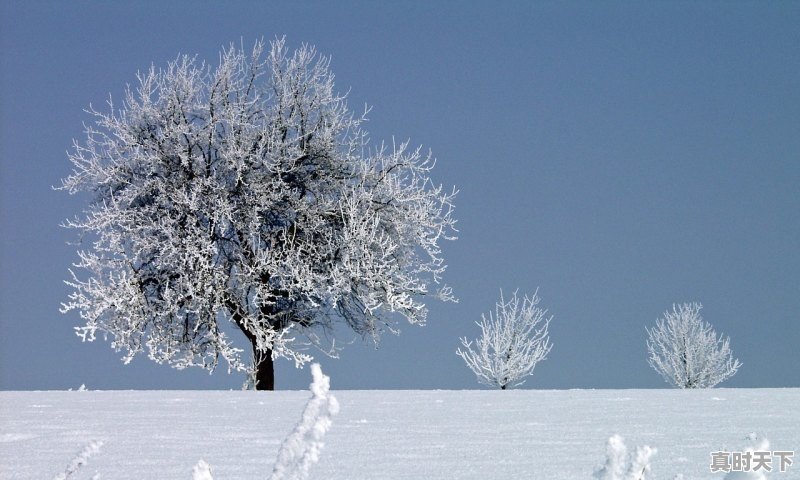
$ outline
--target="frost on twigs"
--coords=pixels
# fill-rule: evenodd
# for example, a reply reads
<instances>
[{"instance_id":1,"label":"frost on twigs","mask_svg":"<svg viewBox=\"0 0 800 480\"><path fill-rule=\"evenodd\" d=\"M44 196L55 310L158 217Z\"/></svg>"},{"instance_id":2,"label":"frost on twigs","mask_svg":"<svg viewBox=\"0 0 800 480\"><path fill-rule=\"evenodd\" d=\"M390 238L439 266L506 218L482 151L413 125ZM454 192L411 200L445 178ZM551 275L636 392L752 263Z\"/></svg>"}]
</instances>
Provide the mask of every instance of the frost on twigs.
<instances>
[{"instance_id":1,"label":"frost on twigs","mask_svg":"<svg viewBox=\"0 0 800 480\"><path fill-rule=\"evenodd\" d=\"M90 457L98 453L103 444L103 441L92 441L78 453L68 465L63 473L56 475L53 480L65 480L78 471L79 469L87 464Z\"/></svg>"},{"instance_id":2,"label":"frost on twigs","mask_svg":"<svg viewBox=\"0 0 800 480\"><path fill-rule=\"evenodd\" d=\"M475 342L475 347L465 338L461 339L464 350L458 349L457 354L463 358L467 365L476 375L479 382L486 385L503 389L524 384L524 377L531 375L537 363L545 358L551 348L548 329L552 316L546 319L547 311L538 306L540 300L536 291L531 297L526 296L520 301L516 290L510 300L506 302L501 291L501 300L496 305L494 314L482 315L482 320L477 324L483 333Z\"/></svg>"},{"instance_id":3,"label":"frost on twigs","mask_svg":"<svg viewBox=\"0 0 800 480\"><path fill-rule=\"evenodd\" d=\"M319 364L313 364L311 368L313 381L310 387L312 395L304 410L300 421L292 432L284 441L279 450L270 480L301 480L307 478L311 466L318 461L323 444L322 440L332 424L332 417L338 413L339 407L337 400L329 393L330 383L329 377L323 374Z\"/></svg>"},{"instance_id":4,"label":"frost on twigs","mask_svg":"<svg viewBox=\"0 0 800 480\"><path fill-rule=\"evenodd\" d=\"M624 439L619 435L614 435L608 439L606 449L606 462L604 466L595 471L593 477L597 480L645 480L647 475L650 471L650 458L656 454L657 450L648 446L637 447L634 453L629 453L624 443Z\"/></svg>"},{"instance_id":5,"label":"frost on twigs","mask_svg":"<svg viewBox=\"0 0 800 480\"><path fill-rule=\"evenodd\" d=\"M675 387L683 389L702 388L711 388L735 374L741 365L739 361L733 358L729 343L729 338L718 337L711 325L703 320L699 312L703 308L700 303L673 305L673 310L665 312L654 328L647 329L648 337L647 345L650 365L669 383Z\"/></svg>"},{"instance_id":6,"label":"frost on twigs","mask_svg":"<svg viewBox=\"0 0 800 480\"><path fill-rule=\"evenodd\" d=\"M327 334L341 323L365 338L376 338L402 317L414 325L426 322L426 299L455 300L442 278L446 268L440 246L455 237L454 192L432 181L433 155L404 143L373 147L364 128L367 113L350 112L344 95L336 92L329 59L307 44L292 52L282 38L269 43L257 42L251 52L232 46L222 51L216 66L182 55L163 69L153 67L138 75L138 84L127 89L121 104L109 104L105 111L89 108L93 119L69 155L74 169L59 187L71 193L87 192L93 196L82 214L65 222L86 240L67 284L73 289L61 312L78 312L83 322L76 332L85 341L108 337L126 362L141 353L177 368L198 366L212 371L222 361L232 370L247 372L249 359L266 359L255 368L272 368L272 360L282 356L301 366L312 358L303 350L309 345L330 352ZM252 358L226 334L228 322L245 335Z\"/></svg>"}]
</instances>

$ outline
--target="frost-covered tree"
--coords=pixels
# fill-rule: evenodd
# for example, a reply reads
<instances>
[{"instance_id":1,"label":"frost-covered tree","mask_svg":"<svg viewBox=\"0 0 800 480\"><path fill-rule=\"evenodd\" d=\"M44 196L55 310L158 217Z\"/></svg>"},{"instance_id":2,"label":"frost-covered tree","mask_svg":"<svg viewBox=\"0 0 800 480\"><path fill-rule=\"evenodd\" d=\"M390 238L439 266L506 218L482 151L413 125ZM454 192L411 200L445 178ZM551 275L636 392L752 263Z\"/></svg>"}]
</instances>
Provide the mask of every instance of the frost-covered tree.
<instances>
[{"instance_id":1,"label":"frost-covered tree","mask_svg":"<svg viewBox=\"0 0 800 480\"><path fill-rule=\"evenodd\" d=\"M672 311L666 311L662 318L658 319L655 328L646 329L649 337L647 343L650 365L669 383L677 388L710 388L734 375L741 365L739 361L733 358L729 345L729 338L718 337L709 323L705 322L699 312L703 308L700 303L684 303L673 307Z\"/></svg>"},{"instance_id":2,"label":"frost-covered tree","mask_svg":"<svg viewBox=\"0 0 800 480\"><path fill-rule=\"evenodd\" d=\"M524 384L524 377L531 375L537 363L545 358L551 349L548 330L552 316L545 318L548 311L538 306L540 300L537 290L531 297L524 296L521 302L516 290L510 300L506 301L501 291L500 301L496 304L494 313L482 314L481 322L476 322L482 333L475 341L475 346L465 338L460 339L465 350L459 348L456 353L463 358L467 365L475 374L479 382L486 385L503 389Z\"/></svg>"},{"instance_id":3,"label":"frost-covered tree","mask_svg":"<svg viewBox=\"0 0 800 480\"><path fill-rule=\"evenodd\" d=\"M269 43L257 42L252 51L232 47L223 50L215 68L190 56L181 56L164 68L139 73L137 86L127 89L120 108L110 102L106 112L89 109L94 121L69 155L74 170L60 186L70 193L89 192L92 199L83 214L65 223L90 240L76 265L84 274L73 272L68 284L75 289L61 311L78 311L85 324L76 330L85 342L104 335L127 362L144 350L152 360L179 368L197 366L213 371L222 358L232 370L250 371L257 389L274 388L273 360L282 356L302 365L310 359L309 344L335 354L328 333L337 322L374 341L402 317L414 325L426 322L425 296L453 301L451 290L440 282L445 269L440 244L454 237L453 196L429 179L435 160L419 148L410 149L407 143L372 148L363 125L367 117L349 111L344 96L336 93L328 59L306 45L290 53L282 39ZM233 324L249 341L252 363L225 328Z\"/></svg>"}]
</instances>

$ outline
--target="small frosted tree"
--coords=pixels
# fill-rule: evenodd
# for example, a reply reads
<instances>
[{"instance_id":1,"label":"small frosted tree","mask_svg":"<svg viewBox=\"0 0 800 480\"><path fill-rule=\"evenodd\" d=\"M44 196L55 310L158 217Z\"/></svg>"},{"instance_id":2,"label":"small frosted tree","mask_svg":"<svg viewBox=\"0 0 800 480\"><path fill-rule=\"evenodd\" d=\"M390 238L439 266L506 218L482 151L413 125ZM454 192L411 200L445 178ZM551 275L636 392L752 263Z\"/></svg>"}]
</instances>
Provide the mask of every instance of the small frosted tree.
<instances>
[{"instance_id":1,"label":"small frosted tree","mask_svg":"<svg viewBox=\"0 0 800 480\"><path fill-rule=\"evenodd\" d=\"M216 68L185 55L163 68L139 73L137 85L126 90L122 104L102 112L90 109L94 121L69 155L74 168L61 187L71 193L88 192L92 199L82 215L66 223L89 238L68 284L74 289L61 312L77 311L85 323L76 330L84 341L108 337L127 363L143 350L153 360L180 368L198 366L212 371L222 359L234 370L249 371L257 389L274 389L274 358L285 357L300 365L311 360L305 349L310 343L329 353L334 345L325 341L335 324L343 324L364 337L376 339L402 317L414 325L426 322L426 299L455 300L440 278L446 267L441 254L441 242L454 238L453 195L429 178L435 162L431 155L405 144L372 147L363 126L366 114L355 115L335 88L329 60L307 44L291 53L280 38L268 46L258 41L252 51L231 47L222 51ZM252 358L226 334L228 324L247 338Z\"/></svg>"},{"instance_id":2,"label":"small frosted tree","mask_svg":"<svg viewBox=\"0 0 800 480\"><path fill-rule=\"evenodd\" d=\"M552 316L546 319L547 311L538 306L540 299L536 291L531 297L525 296L521 302L516 290L510 300L506 301L501 291L500 301L496 305L494 314L482 315L482 322L476 322L482 332L481 336L475 340L475 347L465 338L461 339L464 351L460 347L457 351L482 384L503 389L524 384L524 377L531 375L537 363L545 358L551 348L548 329Z\"/></svg>"},{"instance_id":3,"label":"small frosted tree","mask_svg":"<svg viewBox=\"0 0 800 480\"><path fill-rule=\"evenodd\" d=\"M672 311L666 311L663 317L658 319L655 327L647 330L649 337L647 343L650 365L669 383L677 388L710 388L732 376L736 373L741 364L738 360L733 358L729 343L729 338L718 337L710 324L704 321L699 313L702 307L700 303L685 303L677 306L673 305Z\"/></svg>"}]
</instances>

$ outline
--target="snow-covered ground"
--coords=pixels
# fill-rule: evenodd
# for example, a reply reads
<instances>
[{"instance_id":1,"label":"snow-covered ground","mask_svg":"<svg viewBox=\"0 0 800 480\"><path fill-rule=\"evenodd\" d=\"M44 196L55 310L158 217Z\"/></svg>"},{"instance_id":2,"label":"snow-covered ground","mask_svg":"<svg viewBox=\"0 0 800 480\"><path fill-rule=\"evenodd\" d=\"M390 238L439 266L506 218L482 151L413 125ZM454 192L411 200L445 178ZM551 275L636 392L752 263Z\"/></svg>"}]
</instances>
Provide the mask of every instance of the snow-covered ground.
<instances>
[{"instance_id":1,"label":"snow-covered ground","mask_svg":"<svg viewBox=\"0 0 800 480\"><path fill-rule=\"evenodd\" d=\"M594 469L605 461L605 442L613 434L621 434L629 448L645 444L659 449L652 462L652 479L671 479L680 472L687 479L723 479L725 474L709 472L710 453L717 450L739 451L752 443L744 438L753 431L768 438L771 450L795 450L794 464L784 473L772 472L769 479L800 479L800 389L716 389L691 391L668 390L468 391L334 391L341 409L326 437L320 462L312 467L310 478L333 480L376 479L590 479ZM98 474L101 479L192 479L192 469L202 458L212 466L215 480L268 478L282 440L293 430L311 393L307 392L175 391L76 391L68 392L0 392L0 479L51 479L63 472L81 453L101 445L88 455L88 463L69 479L88 479Z\"/></svg>"}]
</instances>

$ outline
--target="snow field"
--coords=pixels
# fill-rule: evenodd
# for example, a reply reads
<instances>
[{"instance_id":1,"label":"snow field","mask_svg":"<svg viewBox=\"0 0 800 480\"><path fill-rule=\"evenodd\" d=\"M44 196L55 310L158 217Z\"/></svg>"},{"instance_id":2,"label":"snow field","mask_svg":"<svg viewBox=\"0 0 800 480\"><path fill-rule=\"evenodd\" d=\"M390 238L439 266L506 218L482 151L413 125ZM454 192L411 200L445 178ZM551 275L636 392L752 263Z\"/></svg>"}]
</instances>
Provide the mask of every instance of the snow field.
<instances>
[{"instance_id":1,"label":"snow field","mask_svg":"<svg viewBox=\"0 0 800 480\"><path fill-rule=\"evenodd\" d=\"M605 464L606 442L614 433L623 436L629 451L645 444L659 451L651 460L653 479L671 479L682 473L685 479L724 479L724 474L709 472L710 453L717 450L742 451L750 442L745 438L753 431L767 438L772 449L798 451L788 472L769 474L770 479L785 480L800 479L800 389L740 389L664 390L466 391L333 391L341 408L326 436L318 464L312 465L309 478L332 480L379 479L591 479L595 469ZM74 392L0 392L0 479L56 478L93 441L103 445L70 479L143 479L150 478L191 480L193 469L202 458L212 467L214 480L268 478L283 440L294 430L311 395L308 391L288 392L215 391L78 391Z\"/></svg>"}]
</instances>

